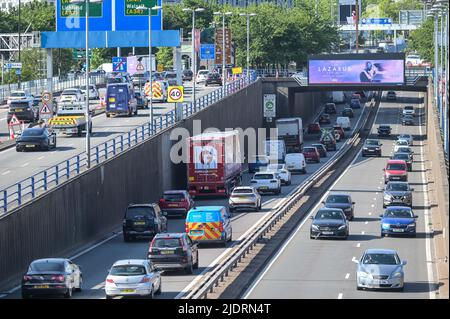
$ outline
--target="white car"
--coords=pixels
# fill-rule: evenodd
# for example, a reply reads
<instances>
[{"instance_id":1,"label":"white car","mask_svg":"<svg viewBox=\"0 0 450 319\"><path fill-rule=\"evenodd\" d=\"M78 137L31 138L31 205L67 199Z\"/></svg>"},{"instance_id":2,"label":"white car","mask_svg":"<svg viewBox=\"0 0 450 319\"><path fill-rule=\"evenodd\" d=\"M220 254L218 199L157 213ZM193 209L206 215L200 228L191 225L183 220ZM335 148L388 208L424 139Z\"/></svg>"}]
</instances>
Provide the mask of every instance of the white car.
<instances>
[{"instance_id":1,"label":"white car","mask_svg":"<svg viewBox=\"0 0 450 319\"><path fill-rule=\"evenodd\" d=\"M277 194L277 195L281 193L281 180L277 173L273 172L257 172L259 173L255 173L251 181L251 186L255 188L258 192L262 193L265 192L269 192Z\"/></svg>"},{"instance_id":2,"label":"white car","mask_svg":"<svg viewBox=\"0 0 450 319\"><path fill-rule=\"evenodd\" d=\"M411 55L406 56L405 62L406 66L411 67L418 66L422 66L423 63L424 65L424 60L421 59L419 55L415 55L411 54Z\"/></svg>"},{"instance_id":3,"label":"white car","mask_svg":"<svg viewBox=\"0 0 450 319\"><path fill-rule=\"evenodd\" d=\"M246 186L241 186L233 189L229 199L229 208L230 212L234 212L238 209L252 209L256 211L261 210L262 204L261 196L258 192L254 187Z\"/></svg>"},{"instance_id":4,"label":"white car","mask_svg":"<svg viewBox=\"0 0 450 319\"><path fill-rule=\"evenodd\" d=\"M10 104L12 100L33 100L33 95L30 94L30 93L23 90L15 90L17 91L12 91L10 95L7 99L7 103L8 105Z\"/></svg>"},{"instance_id":5,"label":"white car","mask_svg":"<svg viewBox=\"0 0 450 319\"><path fill-rule=\"evenodd\" d=\"M351 128L351 122L349 117L337 117L336 121L336 125L340 125L344 130L350 130Z\"/></svg>"},{"instance_id":6,"label":"white car","mask_svg":"<svg viewBox=\"0 0 450 319\"><path fill-rule=\"evenodd\" d=\"M400 149L398 148L404 147L408 147L410 146L408 141L404 139L398 139L396 142L395 146L394 144L394 153L398 151Z\"/></svg>"},{"instance_id":7,"label":"white car","mask_svg":"<svg viewBox=\"0 0 450 319\"><path fill-rule=\"evenodd\" d=\"M286 166L288 170L292 172L296 171L300 171L304 174L306 174L306 161L303 153L290 153L285 155L285 160Z\"/></svg>"},{"instance_id":8,"label":"white car","mask_svg":"<svg viewBox=\"0 0 450 319\"><path fill-rule=\"evenodd\" d=\"M90 84L89 87L89 98L90 100L95 99L99 99L99 93L97 89L95 84ZM86 93L85 86L84 86L80 88L82 93L85 95L86 95Z\"/></svg>"},{"instance_id":9,"label":"white car","mask_svg":"<svg viewBox=\"0 0 450 319\"><path fill-rule=\"evenodd\" d=\"M291 184L291 172L287 169L286 164L270 164L266 167L266 171L270 171L278 173L279 176L282 184L289 185Z\"/></svg>"},{"instance_id":10,"label":"white car","mask_svg":"<svg viewBox=\"0 0 450 319\"><path fill-rule=\"evenodd\" d=\"M115 262L110 270L105 282L105 287L106 299L110 299L116 296L138 296L150 298L153 298L155 294L160 294L162 286L160 272L156 270L149 260L139 259L131 259L129 260L122 260Z\"/></svg>"},{"instance_id":11,"label":"white car","mask_svg":"<svg viewBox=\"0 0 450 319\"><path fill-rule=\"evenodd\" d=\"M70 89L65 89L62 93L59 99L59 103L68 102L82 102L85 100L85 96L79 88L68 88Z\"/></svg>"},{"instance_id":12,"label":"white car","mask_svg":"<svg viewBox=\"0 0 450 319\"><path fill-rule=\"evenodd\" d=\"M410 134L401 134L398 136L398 140L407 140L409 144L409 146L412 146L413 144L413 136Z\"/></svg>"},{"instance_id":13,"label":"white car","mask_svg":"<svg viewBox=\"0 0 450 319\"><path fill-rule=\"evenodd\" d=\"M406 106L403 108L402 115L410 115L415 116L415 111L413 106Z\"/></svg>"},{"instance_id":14,"label":"white car","mask_svg":"<svg viewBox=\"0 0 450 319\"><path fill-rule=\"evenodd\" d=\"M207 76L210 72L209 70L199 70L196 77L196 83L204 83L206 82Z\"/></svg>"}]
</instances>

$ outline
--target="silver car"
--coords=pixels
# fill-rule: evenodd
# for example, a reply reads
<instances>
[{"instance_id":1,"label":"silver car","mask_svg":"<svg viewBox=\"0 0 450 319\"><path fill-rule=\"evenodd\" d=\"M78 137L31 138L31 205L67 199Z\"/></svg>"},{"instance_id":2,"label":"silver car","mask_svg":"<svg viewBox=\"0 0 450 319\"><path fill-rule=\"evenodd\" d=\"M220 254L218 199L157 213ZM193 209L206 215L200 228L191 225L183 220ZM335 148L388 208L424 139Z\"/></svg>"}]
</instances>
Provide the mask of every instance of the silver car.
<instances>
[{"instance_id":1,"label":"silver car","mask_svg":"<svg viewBox=\"0 0 450 319\"><path fill-rule=\"evenodd\" d=\"M286 164L269 164L266 168L267 171L272 171L278 173L279 176L281 180L281 183L285 185L291 185L291 172L287 169Z\"/></svg>"},{"instance_id":2,"label":"silver car","mask_svg":"<svg viewBox=\"0 0 450 319\"><path fill-rule=\"evenodd\" d=\"M404 285L404 275L403 266L406 265L406 261L401 261L396 251L388 249L367 249L364 253L360 260L353 260L358 264L357 269L357 290L368 289L391 289L401 291L403 291Z\"/></svg>"},{"instance_id":3,"label":"silver car","mask_svg":"<svg viewBox=\"0 0 450 319\"><path fill-rule=\"evenodd\" d=\"M410 134L400 134L398 137L399 141L400 139L403 140L407 140L409 144L409 146L412 146L413 144L413 136Z\"/></svg>"},{"instance_id":4,"label":"silver car","mask_svg":"<svg viewBox=\"0 0 450 319\"><path fill-rule=\"evenodd\" d=\"M229 208L230 212L236 211L238 209L252 209L256 211L261 210L262 206L262 201L261 196L258 192L254 187L244 186L234 188L230 196L229 201Z\"/></svg>"},{"instance_id":5,"label":"silver car","mask_svg":"<svg viewBox=\"0 0 450 319\"><path fill-rule=\"evenodd\" d=\"M128 260L120 260L113 264L106 279L105 286L106 299L110 299L116 296L138 296L152 299L155 294L160 294L162 286L160 272L155 269L152 263L148 260L134 259Z\"/></svg>"}]
</instances>

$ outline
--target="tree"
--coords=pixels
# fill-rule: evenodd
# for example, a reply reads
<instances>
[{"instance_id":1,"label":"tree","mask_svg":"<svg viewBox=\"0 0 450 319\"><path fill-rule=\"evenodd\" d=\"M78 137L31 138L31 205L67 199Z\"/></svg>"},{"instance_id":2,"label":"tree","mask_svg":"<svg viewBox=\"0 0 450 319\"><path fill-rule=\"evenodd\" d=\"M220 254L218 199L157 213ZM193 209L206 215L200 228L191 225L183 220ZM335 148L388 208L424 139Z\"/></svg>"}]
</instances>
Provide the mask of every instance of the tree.
<instances>
[{"instance_id":1,"label":"tree","mask_svg":"<svg viewBox=\"0 0 450 319\"><path fill-rule=\"evenodd\" d=\"M157 62L163 64L165 68L166 67L171 68L173 67L173 49L170 47L160 47L157 52L156 54L156 58Z\"/></svg>"},{"instance_id":2,"label":"tree","mask_svg":"<svg viewBox=\"0 0 450 319\"><path fill-rule=\"evenodd\" d=\"M111 62L111 57L110 49L104 48L95 48L93 49L92 50L92 55L90 61L90 66L91 70L94 69L98 68L101 64Z\"/></svg>"},{"instance_id":3,"label":"tree","mask_svg":"<svg viewBox=\"0 0 450 319\"><path fill-rule=\"evenodd\" d=\"M417 29L411 32L409 39L408 46L408 51L416 51L420 54L421 58L427 61L434 61L434 44L433 40L434 28L434 20L429 18Z\"/></svg>"}]
</instances>

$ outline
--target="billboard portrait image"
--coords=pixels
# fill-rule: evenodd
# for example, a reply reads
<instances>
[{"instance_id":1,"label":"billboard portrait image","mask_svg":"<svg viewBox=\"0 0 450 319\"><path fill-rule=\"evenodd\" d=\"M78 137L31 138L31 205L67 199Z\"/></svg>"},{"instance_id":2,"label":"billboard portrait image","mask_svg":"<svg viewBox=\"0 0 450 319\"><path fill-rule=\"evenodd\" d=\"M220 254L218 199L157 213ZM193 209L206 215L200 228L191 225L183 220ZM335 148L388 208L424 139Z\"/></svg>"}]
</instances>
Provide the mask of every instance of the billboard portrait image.
<instances>
[{"instance_id":1,"label":"billboard portrait image","mask_svg":"<svg viewBox=\"0 0 450 319\"><path fill-rule=\"evenodd\" d=\"M404 58L397 56L396 58L380 57L380 55L370 54L357 54L359 55L347 56L341 59L339 55L325 56L322 58L319 56L309 59L308 63L309 77L308 75L309 84L314 85L327 85L331 84L354 85L366 84L371 85L375 85L396 84L400 85L404 84Z\"/></svg>"},{"instance_id":2,"label":"billboard portrait image","mask_svg":"<svg viewBox=\"0 0 450 319\"><path fill-rule=\"evenodd\" d=\"M214 146L210 145L205 145L201 146L194 146L194 161L196 170L200 170L217 169L218 161L218 151Z\"/></svg>"}]
</instances>

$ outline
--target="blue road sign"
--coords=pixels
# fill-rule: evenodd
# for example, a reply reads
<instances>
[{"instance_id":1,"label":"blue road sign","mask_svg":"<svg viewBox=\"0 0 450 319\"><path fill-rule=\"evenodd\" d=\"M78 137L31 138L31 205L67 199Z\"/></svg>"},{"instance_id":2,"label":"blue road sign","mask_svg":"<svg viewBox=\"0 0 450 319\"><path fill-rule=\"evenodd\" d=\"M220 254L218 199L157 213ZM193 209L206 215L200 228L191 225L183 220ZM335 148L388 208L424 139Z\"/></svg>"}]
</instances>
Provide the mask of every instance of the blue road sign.
<instances>
[{"instance_id":1,"label":"blue road sign","mask_svg":"<svg viewBox=\"0 0 450 319\"><path fill-rule=\"evenodd\" d=\"M201 44L200 51L200 59L205 60L214 60L215 58L215 45L213 44Z\"/></svg>"},{"instance_id":2,"label":"blue road sign","mask_svg":"<svg viewBox=\"0 0 450 319\"><path fill-rule=\"evenodd\" d=\"M361 24L376 24L383 25L392 24L392 19L390 18L362 18L361 20Z\"/></svg>"},{"instance_id":3,"label":"blue road sign","mask_svg":"<svg viewBox=\"0 0 450 319\"><path fill-rule=\"evenodd\" d=\"M127 72L127 58L125 57L114 57L112 58L113 70L115 72Z\"/></svg>"},{"instance_id":4,"label":"blue road sign","mask_svg":"<svg viewBox=\"0 0 450 319\"><path fill-rule=\"evenodd\" d=\"M16 69L15 73L16 71L16 75L21 75L21 69Z\"/></svg>"}]
</instances>

